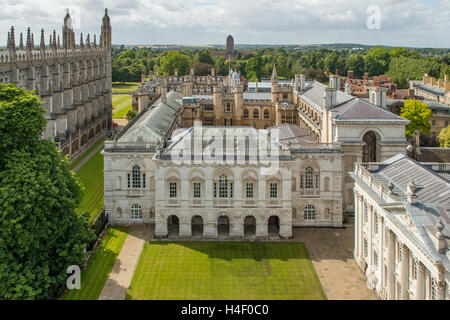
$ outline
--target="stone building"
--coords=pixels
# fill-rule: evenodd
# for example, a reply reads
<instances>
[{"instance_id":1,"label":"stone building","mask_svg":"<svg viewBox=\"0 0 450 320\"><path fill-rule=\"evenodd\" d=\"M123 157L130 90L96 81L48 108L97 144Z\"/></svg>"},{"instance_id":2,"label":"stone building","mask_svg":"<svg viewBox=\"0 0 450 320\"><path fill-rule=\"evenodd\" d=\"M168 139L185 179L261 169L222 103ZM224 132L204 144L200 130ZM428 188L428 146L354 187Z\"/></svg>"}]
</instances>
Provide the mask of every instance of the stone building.
<instances>
[{"instance_id":1,"label":"stone building","mask_svg":"<svg viewBox=\"0 0 450 320\"><path fill-rule=\"evenodd\" d=\"M112 110L111 83L111 30L110 19L105 9L98 44L95 34L92 39L89 34L84 41L82 33L78 46L75 41L75 37L69 12L65 17L62 32L62 43L59 35L54 30L47 45L43 29L41 32L39 46L34 45L34 36L28 27L25 43L21 33L18 47L16 45L16 37L14 27L8 34L8 42L5 51L0 52L0 83L16 83L18 87L36 91L42 101L47 123L43 137L58 142L63 154L69 154L73 160L77 157L98 139L106 134L111 125Z\"/></svg>"},{"instance_id":2,"label":"stone building","mask_svg":"<svg viewBox=\"0 0 450 320\"><path fill-rule=\"evenodd\" d=\"M354 258L367 277L368 287L374 290L381 299L450 300L450 272L449 228L450 216L450 183L449 179L450 164L419 163L403 155L398 155L383 162L362 164L358 164L351 175L355 182L354 192L355 202L355 239Z\"/></svg>"},{"instance_id":3,"label":"stone building","mask_svg":"<svg viewBox=\"0 0 450 320\"><path fill-rule=\"evenodd\" d=\"M202 126L200 122L189 128L182 128L183 98L181 93L169 92L166 102L145 108L114 141L107 141L104 149L105 173L105 209L112 225L144 224L155 223L155 237L245 237L291 237L293 226L318 226L341 227L343 223L342 199L343 155L340 145L322 144L309 135L309 130L290 124L285 124L264 130L246 126Z\"/></svg>"},{"instance_id":4,"label":"stone building","mask_svg":"<svg viewBox=\"0 0 450 320\"><path fill-rule=\"evenodd\" d=\"M307 81L303 75L296 75L292 81L279 81L275 65L270 80L270 90L258 91L258 82L251 92L244 89L242 77L237 73L232 71L225 77L210 76L204 77L195 77L192 70L190 75L183 77L154 77L152 83L140 87L152 88L152 98L159 93L164 102L169 91L178 91L186 97L183 110L178 125L182 127L192 127L197 120L205 126L250 126L256 129L263 129L284 124L296 125L306 129L318 144L339 144L343 154L343 172L351 172L355 162L383 161L399 153L406 154L407 143L404 132L408 121L389 112L386 108L387 101L385 88L377 87L370 87L368 101L353 96L347 92L340 91L342 80L338 75L330 75L329 86L315 81ZM347 173L344 178L343 199L343 209L351 214L353 208L353 181ZM137 97L143 100L145 94ZM146 105L140 102L141 107Z\"/></svg>"},{"instance_id":5,"label":"stone building","mask_svg":"<svg viewBox=\"0 0 450 320\"><path fill-rule=\"evenodd\" d=\"M450 80L447 74L444 79L437 79L426 74L425 74L422 81L415 81L411 80L409 84L410 85L410 89L414 90L416 96L422 97L427 100L435 101L445 105L450 106Z\"/></svg>"}]
</instances>

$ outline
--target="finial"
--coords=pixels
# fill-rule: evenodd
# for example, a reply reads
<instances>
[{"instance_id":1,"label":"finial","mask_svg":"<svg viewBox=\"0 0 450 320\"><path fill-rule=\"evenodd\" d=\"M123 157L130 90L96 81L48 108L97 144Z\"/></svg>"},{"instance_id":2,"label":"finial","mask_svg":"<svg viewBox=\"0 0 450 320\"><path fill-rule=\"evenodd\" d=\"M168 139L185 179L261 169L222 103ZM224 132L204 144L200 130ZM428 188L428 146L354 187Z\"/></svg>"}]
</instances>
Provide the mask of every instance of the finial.
<instances>
[{"instance_id":1,"label":"finial","mask_svg":"<svg viewBox=\"0 0 450 320\"><path fill-rule=\"evenodd\" d=\"M278 80L278 78L276 68L276 64L274 64L272 75L271 81L272 80Z\"/></svg>"},{"instance_id":2,"label":"finial","mask_svg":"<svg viewBox=\"0 0 450 320\"><path fill-rule=\"evenodd\" d=\"M53 48L55 49L57 48L56 35L56 30L54 30L53 33Z\"/></svg>"},{"instance_id":3,"label":"finial","mask_svg":"<svg viewBox=\"0 0 450 320\"><path fill-rule=\"evenodd\" d=\"M26 44L27 50L31 50L32 48L31 34L31 30L30 27L28 27L27 32L27 42Z\"/></svg>"},{"instance_id":4,"label":"finial","mask_svg":"<svg viewBox=\"0 0 450 320\"><path fill-rule=\"evenodd\" d=\"M84 47L83 38L83 34L81 31L80 36L80 48L83 48Z\"/></svg>"},{"instance_id":5,"label":"finial","mask_svg":"<svg viewBox=\"0 0 450 320\"><path fill-rule=\"evenodd\" d=\"M19 51L23 51L24 50L23 39L23 35L21 31L20 36L19 47Z\"/></svg>"},{"instance_id":6,"label":"finial","mask_svg":"<svg viewBox=\"0 0 450 320\"><path fill-rule=\"evenodd\" d=\"M10 49L14 50L15 52L15 35L14 28L12 25L10 33Z\"/></svg>"},{"instance_id":7,"label":"finial","mask_svg":"<svg viewBox=\"0 0 450 320\"><path fill-rule=\"evenodd\" d=\"M93 44L95 48L96 46L96 34L94 34Z\"/></svg>"},{"instance_id":8,"label":"finial","mask_svg":"<svg viewBox=\"0 0 450 320\"><path fill-rule=\"evenodd\" d=\"M31 36L31 46L33 50L35 48L34 37L34 33L32 33Z\"/></svg>"},{"instance_id":9,"label":"finial","mask_svg":"<svg viewBox=\"0 0 450 320\"><path fill-rule=\"evenodd\" d=\"M41 34L40 47L41 49L45 49L45 40L44 29L41 29Z\"/></svg>"},{"instance_id":10,"label":"finial","mask_svg":"<svg viewBox=\"0 0 450 320\"><path fill-rule=\"evenodd\" d=\"M61 49L60 40L60 35L58 35L57 38L57 48L60 49Z\"/></svg>"}]
</instances>

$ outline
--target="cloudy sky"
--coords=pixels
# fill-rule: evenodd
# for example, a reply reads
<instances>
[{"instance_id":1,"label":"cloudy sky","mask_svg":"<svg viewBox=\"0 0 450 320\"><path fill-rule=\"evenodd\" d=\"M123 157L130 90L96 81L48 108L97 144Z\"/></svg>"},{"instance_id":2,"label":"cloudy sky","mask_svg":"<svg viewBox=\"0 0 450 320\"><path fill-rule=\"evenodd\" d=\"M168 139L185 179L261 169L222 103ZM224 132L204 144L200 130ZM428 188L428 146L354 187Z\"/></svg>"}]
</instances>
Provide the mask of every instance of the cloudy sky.
<instances>
[{"instance_id":1,"label":"cloudy sky","mask_svg":"<svg viewBox=\"0 0 450 320\"><path fill-rule=\"evenodd\" d=\"M67 7L72 12L77 40L80 30L84 33L99 33L104 7L108 7L112 23L114 44L223 44L228 34L232 34L237 44L282 44L353 43L395 45L425 47L450 47L450 0L275 0L83 0L0 0L0 45L6 45L7 32L12 24L18 32L24 32L29 25L35 34L43 27L48 38L49 31L55 29L60 32ZM376 29L377 13L372 7L379 8L380 16L380 29ZM368 19L372 28L368 28Z\"/></svg>"}]
</instances>

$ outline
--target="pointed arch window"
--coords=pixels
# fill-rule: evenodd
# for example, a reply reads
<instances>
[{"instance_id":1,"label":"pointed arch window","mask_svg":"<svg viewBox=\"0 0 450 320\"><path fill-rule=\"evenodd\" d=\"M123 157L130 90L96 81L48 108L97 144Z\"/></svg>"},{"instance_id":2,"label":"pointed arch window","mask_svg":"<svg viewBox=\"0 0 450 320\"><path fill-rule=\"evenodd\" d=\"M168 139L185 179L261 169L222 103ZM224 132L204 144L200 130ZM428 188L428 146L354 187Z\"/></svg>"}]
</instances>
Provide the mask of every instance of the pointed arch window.
<instances>
[{"instance_id":1,"label":"pointed arch window","mask_svg":"<svg viewBox=\"0 0 450 320\"><path fill-rule=\"evenodd\" d=\"M268 109L265 109L264 112L264 119L270 119L270 114Z\"/></svg>"}]
</instances>

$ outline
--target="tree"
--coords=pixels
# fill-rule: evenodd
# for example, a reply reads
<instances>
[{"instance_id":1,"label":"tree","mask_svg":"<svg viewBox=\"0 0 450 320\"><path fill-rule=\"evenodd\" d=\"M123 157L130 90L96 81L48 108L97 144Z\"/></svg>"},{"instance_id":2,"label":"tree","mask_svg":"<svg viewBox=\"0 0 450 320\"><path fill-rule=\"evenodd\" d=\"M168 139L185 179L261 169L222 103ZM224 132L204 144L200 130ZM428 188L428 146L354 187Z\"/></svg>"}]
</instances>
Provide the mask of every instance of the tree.
<instances>
[{"instance_id":1,"label":"tree","mask_svg":"<svg viewBox=\"0 0 450 320\"><path fill-rule=\"evenodd\" d=\"M137 113L131 110L127 112L126 117L127 120L130 121L136 117L137 115Z\"/></svg>"},{"instance_id":2,"label":"tree","mask_svg":"<svg viewBox=\"0 0 450 320\"><path fill-rule=\"evenodd\" d=\"M383 75L387 70L389 66L390 60L390 55L388 50L384 48L380 47L374 47L368 51L364 58L365 62L365 68L371 77L372 76Z\"/></svg>"},{"instance_id":3,"label":"tree","mask_svg":"<svg viewBox=\"0 0 450 320\"><path fill-rule=\"evenodd\" d=\"M365 62L362 54L350 54L346 59L345 61L347 70L351 70L354 72L354 76L357 78L362 78L364 74Z\"/></svg>"},{"instance_id":4,"label":"tree","mask_svg":"<svg viewBox=\"0 0 450 320\"><path fill-rule=\"evenodd\" d=\"M58 294L67 277L66 271L68 266L81 264L84 260L87 243L95 237L88 229L87 216L77 216L74 209L79 205L82 194L82 188L70 170L68 158L62 158L54 143L40 138L45 126L40 100L29 91L16 88L14 84L0 85L0 131L2 154L0 161L0 299L49 299ZM27 131L13 130L22 127L27 127Z\"/></svg>"},{"instance_id":5,"label":"tree","mask_svg":"<svg viewBox=\"0 0 450 320\"><path fill-rule=\"evenodd\" d=\"M432 112L427 105L418 100L413 99L409 99L404 102L404 106L401 110L400 116L410 121L410 122L406 127L406 136L413 136L416 132L425 133L429 133L431 127L430 120L432 116Z\"/></svg>"},{"instance_id":6,"label":"tree","mask_svg":"<svg viewBox=\"0 0 450 320\"><path fill-rule=\"evenodd\" d=\"M211 53L209 49L202 49L198 51L194 58L194 62L195 64L200 63L212 65L214 65L214 60L211 55Z\"/></svg>"},{"instance_id":7,"label":"tree","mask_svg":"<svg viewBox=\"0 0 450 320\"><path fill-rule=\"evenodd\" d=\"M450 126L445 127L447 128L443 128L439 134L438 139L439 137L440 146L446 148L450 148Z\"/></svg>"},{"instance_id":8,"label":"tree","mask_svg":"<svg viewBox=\"0 0 450 320\"><path fill-rule=\"evenodd\" d=\"M190 64L189 57L186 55L176 51L170 51L160 59L160 66L161 66L160 70L163 75L174 75L174 69L177 68L180 76L186 75L188 72Z\"/></svg>"},{"instance_id":9,"label":"tree","mask_svg":"<svg viewBox=\"0 0 450 320\"><path fill-rule=\"evenodd\" d=\"M261 56L258 54L253 57L249 59L246 65L245 69L247 77L247 79L253 81L257 81L261 79L262 75L262 60Z\"/></svg>"}]
</instances>

